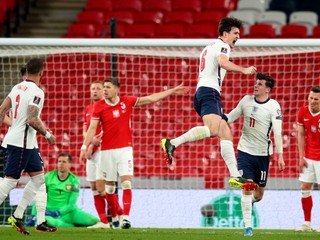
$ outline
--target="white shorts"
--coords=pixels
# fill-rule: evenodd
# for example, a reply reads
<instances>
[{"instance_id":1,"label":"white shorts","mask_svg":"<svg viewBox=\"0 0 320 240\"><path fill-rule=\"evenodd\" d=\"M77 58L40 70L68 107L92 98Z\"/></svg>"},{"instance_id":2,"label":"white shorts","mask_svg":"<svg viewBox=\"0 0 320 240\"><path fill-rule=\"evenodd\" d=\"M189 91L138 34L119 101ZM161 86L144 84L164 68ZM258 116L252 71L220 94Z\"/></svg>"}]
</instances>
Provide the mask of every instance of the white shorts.
<instances>
[{"instance_id":1,"label":"white shorts","mask_svg":"<svg viewBox=\"0 0 320 240\"><path fill-rule=\"evenodd\" d=\"M118 173L120 177L128 175L129 176L133 176L133 151L132 147L126 147L122 148L109 150L105 150L101 151L100 170L98 177L101 179L108 181L112 181L116 182L117 181Z\"/></svg>"},{"instance_id":2,"label":"white shorts","mask_svg":"<svg viewBox=\"0 0 320 240\"><path fill-rule=\"evenodd\" d=\"M90 182L95 182L97 179L97 175L100 159L100 150L98 150L92 155L91 159L87 159L86 162L86 180Z\"/></svg>"},{"instance_id":3,"label":"white shorts","mask_svg":"<svg viewBox=\"0 0 320 240\"><path fill-rule=\"evenodd\" d=\"M311 160L306 158L304 158L307 162L308 163L308 167L303 169L303 171L301 174L300 172L299 181L303 182L312 183L316 183L320 184L320 161Z\"/></svg>"}]
</instances>

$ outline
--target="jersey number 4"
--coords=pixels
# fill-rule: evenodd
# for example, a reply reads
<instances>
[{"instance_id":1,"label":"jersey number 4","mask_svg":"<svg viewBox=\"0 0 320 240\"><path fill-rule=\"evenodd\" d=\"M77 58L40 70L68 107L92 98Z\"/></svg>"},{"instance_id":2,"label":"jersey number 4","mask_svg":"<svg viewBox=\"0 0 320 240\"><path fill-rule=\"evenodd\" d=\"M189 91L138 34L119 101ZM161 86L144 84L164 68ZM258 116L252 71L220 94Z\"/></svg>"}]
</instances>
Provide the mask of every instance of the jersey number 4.
<instances>
[{"instance_id":1,"label":"jersey number 4","mask_svg":"<svg viewBox=\"0 0 320 240\"><path fill-rule=\"evenodd\" d=\"M18 117L17 116L17 114L20 102L20 95L17 95L16 98L15 102L16 100L16 104L14 114L14 118Z\"/></svg>"}]
</instances>

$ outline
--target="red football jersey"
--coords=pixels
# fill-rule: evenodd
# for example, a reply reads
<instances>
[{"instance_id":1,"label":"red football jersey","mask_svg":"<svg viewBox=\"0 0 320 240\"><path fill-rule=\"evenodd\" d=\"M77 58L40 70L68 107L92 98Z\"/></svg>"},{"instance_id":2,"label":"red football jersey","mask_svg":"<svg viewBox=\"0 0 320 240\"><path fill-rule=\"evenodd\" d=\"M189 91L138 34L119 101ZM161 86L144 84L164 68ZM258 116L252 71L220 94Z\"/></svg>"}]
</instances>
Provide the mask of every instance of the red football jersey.
<instances>
[{"instance_id":1,"label":"red football jersey","mask_svg":"<svg viewBox=\"0 0 320 240\"><path fill-rule=\"evenodd\" d=\"M84 125L86 125L88 129L89 128L92 115L93 111L93 104L88 106L87 106L85 110L84 117ZM101 126L102 125L98 124L97 129L95 135L98 135L101 131ZM98 149L98 147L94 147L93 152L93 153L97 151Z\"/></svg>"},{"instance_id":2,"label":"red football jersey","mask_svg":"<svg viewBox=\"0 0 320 240\"><path fill-rule=\"evenodd\" d=\"M308 106L303 106L299 111L298 116L298 120L297 124L304 127L305 131L305 150L304 148L306 158L314 160L319 160L320 162L320 113L314 114L311 113Z\"/></svg>"},{"instance_id":3,"label":"red football jersey","mask_svg":"<svg viewBox=\"0 0 320 240\"><path fill-rule=\"evenodd\" d=\"M137 103L139 99L138 97L130 96L119 96L119 102L113 105L108 104L104 99L95 103L93 109L92 119L100 120L102 126L103 134L101 146L101 150L107 150L121 148L125 147L132 146L132 136L131 121L132 109Z\"/></svg>"}]
</instances>

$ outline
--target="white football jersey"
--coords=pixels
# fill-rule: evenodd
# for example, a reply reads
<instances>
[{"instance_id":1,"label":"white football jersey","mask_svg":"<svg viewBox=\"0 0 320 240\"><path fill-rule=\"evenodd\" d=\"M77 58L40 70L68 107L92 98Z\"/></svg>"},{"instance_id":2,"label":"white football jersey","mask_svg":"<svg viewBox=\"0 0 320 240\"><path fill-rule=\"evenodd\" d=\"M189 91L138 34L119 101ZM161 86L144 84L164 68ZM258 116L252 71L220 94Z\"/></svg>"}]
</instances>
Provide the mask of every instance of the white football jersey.
<instances>
[{"instance_id":1,"label":"white football jersey","mask_svg":"<svg viewBox=\"0 0 320 240\"><path fill-rule=\"evenodd\" d=\"M225 55L229 58L231 50L230 46L222 41L221 39L217 39L216 41L206 46L202 51L200 55L199 73L199 77L197 87L197 89L202 86L216 89L221 94L221 89L222 83L226 73L226 70L220 67L218 63L218 56L221 54Z\"/></svg>"},{"instance_id":2,"label":"white football jersey","mask_svg":"<svg viewBox=\"0 0 320 240\"><path fill-rule=\"evenodd\" d=\"M39 108L39 117L43 108L44 98L44 94L43 90L38 87L33 81L26 80L14 86L8 96L10 98L12 107L11 112L12 125L9 129L4 138L2 146L6 147L7 145L11 145L23 148L32 149L38 147L36 135L37 131L35 129L28 125L28 115L27 110L29 105L33 105Z\"/></svg>"},{"instance_id":3,"label":"white football jersey","mask_svg":"<svg viewBox=\"0 0 320 240\"><path fill-rule=\"evenodd\" d=\"M259 156L264 156L271 155L273 152L272 142L270 138L271 129L272 131L273 129L275 141L278 153L282 153L282 115L280 106L278 102L273 99L269 99L264 102L257 102L254 97L255 96L247 95L241 99L236 108L232 110L229 114L227 114L228 119L228 123L232 123L241 116L244 115L244 121L242 130L242 134L239 141L238 146L238 150L245 152L252 155Z\"/></svg>"}]
</instances>

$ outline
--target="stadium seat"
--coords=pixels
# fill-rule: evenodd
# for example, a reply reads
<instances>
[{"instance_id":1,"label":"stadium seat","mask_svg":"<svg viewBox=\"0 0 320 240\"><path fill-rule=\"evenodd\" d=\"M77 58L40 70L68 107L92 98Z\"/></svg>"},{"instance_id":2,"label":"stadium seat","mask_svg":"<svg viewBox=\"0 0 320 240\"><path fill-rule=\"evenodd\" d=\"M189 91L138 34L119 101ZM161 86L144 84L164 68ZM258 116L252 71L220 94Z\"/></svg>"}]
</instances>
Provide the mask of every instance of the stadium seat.
<instances>
[{"instance_id":1,"label":"stadium seat","mask_svg":"<svg viewBox=\"0 0 320 240\"><path fill-rule=\"evenodd\" d=\"M166 12L171 11L171 0L163 0L159 1L151 0L144 0L143 5L143 12L148 11L155 11Z\"/></svg>"},{"instance_id":2,"label":"stadium seat","mask_svg":"<svg viewBox=\"0 0 320 240\"><path fill-rule=\"evenodd\" d=\"M111 34L110 30L109 23L108 24L100 25L96 27L96 37L100 38L101 37L102 37L106 30L107 30L105 38L110 38ZM117 38L123 38L125 36L126 32L126 31L128 24L118 23L117 26L117 35L116 33Z\"/></svg>"},{"instance_id":3,"label":"stadium seat","mask_svg":"<svg viewBox=\"0 0 320 240\"><path fill-rule=\"evenodd\" d=\"M280 37L283 38L307 38L308 36L308 29L305 25L287 24L288 25L284 25L281 30L281 34Z\"/></svg>"},{"instance_id":4,"label":"stadium seat","mask_svg":"<svg viewBox=\"0 0 320 240\"><path fill-rule=\"evenodd\" d=\"M209 10L211 11L198 12L194 12L193 17L193 22L196 23L212 23L219 24L220 20L225 17L224 13L218 10Z\"/></svg>"},{"instance_id":5,"label":"stadium seat","mask_svg":"<svg viewBox=\"0 0 320 240\"><path fill-rule=\"evenodd\" d=\"M152 38L156 35L155 34L157 28L157 24L151 24L153 23L145 24L141 23L143 24L134 24L134 27L131 27L126 30L125 37L128 38Z\"/></svg>"},{"instance_id":6,"label":"stadium seat","mask_svg":"<svg viewBox=\"0 0 320 240\"><path fill-rule=\"evenodd\" d=\"M129 24L133 24L134 22L134 15L132 11L112 11L114 12L106 13L105 12L104 19L104 23L110 23L111 19L114 18L116 19L118 24L125 24L123 25Z\"/></svg>"},{"instance_id":7,"label":"stadium seat","mask_svg":"<svg viewBox=\"0 0 320 240\"><path fill-rule=\"evenodd\" d=\"M313 28L313 32L312 37L315 38L320 38L320 25L318 25Z\"/></svg>"},{"instance_id":8,"label":"stadium seat","mask_svg":"<svg viewBox=\"0 0 320 240\"><path fill-rule=\"evenodd\" d=\"M304 25L308 28L308 36L311 36L313 28L318 24L318 17L317 13L309 11L298 11L290 14L289 23L289 24L293 24Z\"/></svg>"},{"instance_id":9,"label":"stadium seat","mask_svg":"<svg viewBox=\"0 0 320 240\"><path fill-rule=\"evenodd\" d=\"M223 0L202 0L202 11L206 11L213 10L222 12L224 16L226 16L228 12L233 10L235 9L235 5L233 1Z\"/></svg>"},{"instance_id":10,"label":"stadium seat","mask_svg":"<svg viewBox=\"0 0 320 240\"><path fill-rule=\"evenodd\" d=\"M113 10L118 11L125 11L140 12L142 9L142 2L139 0L115 0L117 1L113 1Z\"/></svg>"},{"instance_id":11,"label":"stadium seat","mask_svg":"<svg viewBox=\"0 0 320 240\"><path fill-rule=\"evenodd\" d=\"M78 13L76 21L78 23L82 23L97 24L103 24L104 22L104 15L102 11L92 10L94 11L90 11L86 10L88 11L83 11L79 13Z\"/></svg>"},{"instance_id":12,"label":"stadium seat","mask_svg":"<svg viewBox=\"0 0 320 240\"><path fill-rule=\"evenodd\" d=\"M86 4L86 10L94 10L106 12L111 12L112 10L112 0L102 0L104 1L98 0L88 0Z\"/></svg>"},{"instance_id":13,"label":"stadium seat","mask_svg":"<svg viewBox=\"0 0 320 240\"><path fill-rule=\"evenodd\" d=\"M76 36L88 38L94 38L95 36L95 28L93 24L83 23L75 23L71 25L70 25L67 30L67 35L72 36Z\"/></svg>"},{"instance_id":14,"label":"stadium seat","mask_svg":"<svg viewBox=\"0 0 320 240\"><path fill-rule=\"evenodd\" d=\"M249 30L249 35L246 37L251 38L276 38L276 31L275 27L271 24L254 24L256 25L252 25Z\"/></svg>"},{"instance_id":15,"label":"stadium seat","mask_svg":"<svg viewBox=\"0 0 320 240\"><path fill-rule=\"evenodd\" d=\"M259 0L242 0L238 2L237 9L238 11L249 10L254 12L257 18L259 15L260 14L265 11L265 7L263 2Z\"/></svg>"},{"instance_id":16,"label":"stadium seat","mask_svg":"<svg viewBox=\"0 0 320 240\"><path fill-rule=\"evenodd\" d=\"M177 11L175 12L169 12L165 13L163 20L164 23L181 23L192 24L193 22L193 17L192 12L188 11Z\"/></svg>"},{"instance_id":17,"label":"stadium seat","mask_svg":"<svg viewBox=\"0 0 320 240\"><path fill-rule=\"evenodd\" d=\"M170 23L166 24L161 24L159 27L155 36L157 38L183 38L187 29L190 25L189 24L173 23Z\"/></svg>"},{"instance_id":18,"label":"stadium seat","mask_svg":"<svg viewBox=\"0 0 320 240\"><path fill-rule=\"evenodd\" d=\"M201 0L175 0L170 2L172 2L172 11L191 11L200 12L201 10Z\"/></svg>"},{"instance_id":19,"label":"stadium seat","mask_svg":"<svg viewBox=\"0 0 320 240\"><path fill-rule=\"evenodd\" d=\"M280 35L282 26L286 25L286 19L287 17L285 13L281 11L265 11L260 14L257 20L257 23L272 24L276 29L276 34L279 35Z\"/></svg>"},{"instance_id":20,"label":"stadium seat","mask_svg":"<svg viewBox=\"0 0 320 240\"><path fill-rule=\"evenodd\" d=\"M199 23L197 24L193 24L189 27L185 36L187 38L217 38L218 36L218 25L214 23Z\"/></svg>"},{"instance_id":21,"label":"stadium seat","mask_svg":"<svg viewBox=\"0 0 320 240\"><path fill-rule=\"evenodd\" d=\"M254 11L250 10L235 10L230 12L229 12L227 16L230 17L234 17L239 19L243 22L244 34L244 35L248 35L249 33L250 26L254 25L256 21L256 14Z\"/></svg>"},{"instance_id":22,"label":"stadium seat","mask_svg":"<svg viewBox=\"0 0 320 240\"><path fill-rule=\"evenodd\" d=\"M153 23L160 24L162 23L164 14L162 12L158 11L149 11L147 12L142 12L138 14L135 15L134 20L135 23L140 23L138 24L145 23Z\"/></svg>"}]
</instances>

